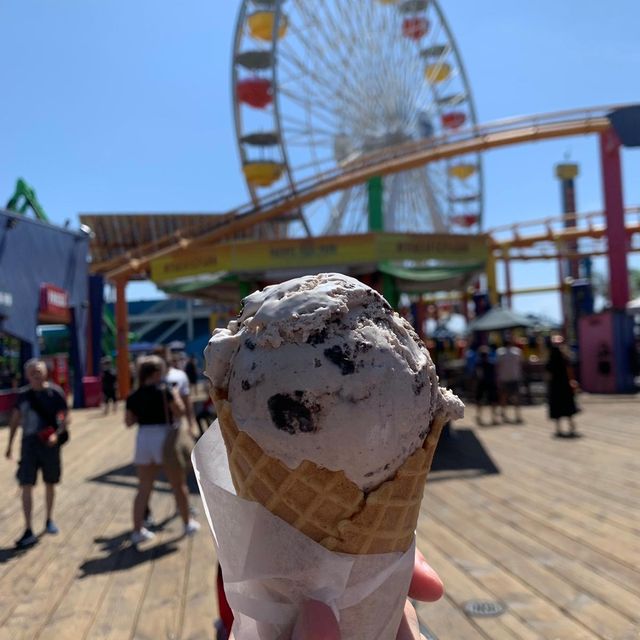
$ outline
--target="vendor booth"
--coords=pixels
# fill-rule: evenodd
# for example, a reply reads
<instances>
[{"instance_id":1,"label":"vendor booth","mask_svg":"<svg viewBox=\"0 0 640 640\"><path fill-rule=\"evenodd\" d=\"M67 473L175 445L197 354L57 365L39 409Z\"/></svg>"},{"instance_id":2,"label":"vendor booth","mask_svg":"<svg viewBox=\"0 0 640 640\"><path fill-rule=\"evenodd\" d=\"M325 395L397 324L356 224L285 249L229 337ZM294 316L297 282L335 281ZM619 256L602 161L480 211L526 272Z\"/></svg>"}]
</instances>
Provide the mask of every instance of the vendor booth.
<instances>
[{"instance_id":1,"label":"vendor booth","mask_svg":"<svg viewBox=\"0 0 640 640\"><path fill-rule=\"evenodd\" d=\"M0 333L19 341L19 365L23 364L28 358L42 355L37 330L41 324L66 325L69 335L69 353L55 354L47 358L52 379L74 396L74 406L84 406L82 380L86 365L86 344L88 309L88 258L89 236L81 231L74 231L8 211L0 210L0 329ZM11 402L4 398L0 404ZM12 391L4 390L5 396Z\"/></svg>"}]
</instances>

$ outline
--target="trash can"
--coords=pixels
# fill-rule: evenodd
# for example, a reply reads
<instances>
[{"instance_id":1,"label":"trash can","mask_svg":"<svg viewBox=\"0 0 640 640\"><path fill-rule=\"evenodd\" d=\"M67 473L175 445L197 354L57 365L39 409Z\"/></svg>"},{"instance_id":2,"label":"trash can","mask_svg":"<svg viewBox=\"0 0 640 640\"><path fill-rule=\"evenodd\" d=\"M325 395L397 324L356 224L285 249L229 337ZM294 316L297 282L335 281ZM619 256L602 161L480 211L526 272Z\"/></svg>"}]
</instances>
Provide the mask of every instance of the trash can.
<instances>
[{"instance_id":1,"label":"trash can","mask_svg":"<svg viewBox=\"0 0 640 640\"><path fill-rule=\"evenodd\" d=\"M85 401L85 408L93 408L101 406L102 395L101 378L96 376L86 376L82 378Z\"/></svg>"}]
</instances>

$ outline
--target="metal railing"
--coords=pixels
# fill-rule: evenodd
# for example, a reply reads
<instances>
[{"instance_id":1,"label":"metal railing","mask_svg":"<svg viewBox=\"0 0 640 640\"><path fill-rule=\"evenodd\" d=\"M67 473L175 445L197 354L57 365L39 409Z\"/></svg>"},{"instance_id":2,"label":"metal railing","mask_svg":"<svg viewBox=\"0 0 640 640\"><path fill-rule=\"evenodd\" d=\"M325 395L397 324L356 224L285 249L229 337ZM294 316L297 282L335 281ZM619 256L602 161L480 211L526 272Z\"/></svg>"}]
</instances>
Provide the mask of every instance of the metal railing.
<instances>
[{"instance_id":1,"label":"metal railing","mask_svg":"<svg viewBox=\"0 0 640 640\"><path fill-rule=\"evenodd\" d=\"M270 220L294 207L302 205L321 197L365 181L372 176L398 172L447 157L454 157L506 145L548 138L593 133L605 130L609 125L607 116L611 111L628 105L610 105L505 119L482 125L474 126L423 140L407 142L363 156L349 163L348 167L337 166L323 173L309 177L296 184L294 190L287 188L268 193L257 206L252 201L225 213L224 218L210 225L205 224L184 228L154 242L140 247L122 258L119 265L108 264L107 278L123 277L144 267L151 261L202 242L218 240L241 229ZM103 270L100 264L94 270Z\"/></svg>"}]
</instances>

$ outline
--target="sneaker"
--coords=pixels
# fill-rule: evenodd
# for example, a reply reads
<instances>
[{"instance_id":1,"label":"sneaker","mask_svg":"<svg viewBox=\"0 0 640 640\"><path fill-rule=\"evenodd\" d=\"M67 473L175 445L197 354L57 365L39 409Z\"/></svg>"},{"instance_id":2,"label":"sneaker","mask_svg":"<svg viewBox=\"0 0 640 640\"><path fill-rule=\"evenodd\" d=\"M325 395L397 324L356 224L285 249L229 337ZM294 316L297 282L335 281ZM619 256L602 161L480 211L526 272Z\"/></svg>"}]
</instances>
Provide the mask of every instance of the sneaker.
<instances>
[{"instance_id":1,"label":"sneaker","mask_svg":"<svg viewBox=\"0 0 640 640\"><path fill-rule=\"evenodd\" d=\"M144 527L143 527L138 531L134 531L131 535L130 539L132 544L135 545L151 540L155 538L155 534Z\"/></svg>"},{"instance_id":2,"label":"sneaker","mask_svg":"<svg viewBox=\"0 0 640 640\"><path fill-rule=\"evenodd\" d=\"M146 507L144 515L143 523L143 527L148 528L146 529L151 529L156 526L156 523L152 513L149 507Z\"/></svg>"},{"instance_id":3,"label":"sneaker","mask_svg":"<svg viewBox=\"0 0 640 640\"><path fill-rule=\"evenodd\" d=\"M46 522L45 526L45 530L48 534L55 535L59 533L59 529L51 519L47 519Z\"/></svg>"},{"instance_id":4,"label":"sneaker","mask_svg":"<svg viewBox=\"0 0 640 640\"><path fill-rule=\"evenodd\" d=\"M195 534L200 530L200 525L195 519L190 519L188 523L184 526L184 533L187 537Z\"/></svg>"},{"instance_id":5,"label":"sneaker","mask_svg":"<svg viewBox=\"0 0 640 640\"><path fill-rule=\"evenodd\" d=\"M39 540L33 533L31 529L26 529L22 537L15 542L15 546L19 549L23 549L33 545Z\"/></svg>"}]
</instances>

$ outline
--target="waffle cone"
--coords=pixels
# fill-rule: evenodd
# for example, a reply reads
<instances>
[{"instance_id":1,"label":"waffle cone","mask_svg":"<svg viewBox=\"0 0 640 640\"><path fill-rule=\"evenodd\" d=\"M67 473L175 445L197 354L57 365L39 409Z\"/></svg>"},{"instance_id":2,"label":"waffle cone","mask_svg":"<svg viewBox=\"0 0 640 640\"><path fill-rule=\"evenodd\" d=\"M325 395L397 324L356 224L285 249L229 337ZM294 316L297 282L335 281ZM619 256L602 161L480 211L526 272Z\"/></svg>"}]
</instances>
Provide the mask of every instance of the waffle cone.
<instances>
[{"instance_id":1,"label":"waffle cone","mask_svg":"<svg viewBox=\"0 0 640 640\"><path fill-rule=\"evenodd\" d=\"M223 393L217 392L214 396L221 431L226 446L232 479L238 496L260 503L271 512L331 551L354 554L374 554L408 550L413 540L425 483L441 431L448 418L443 414L435 417L423 446L407 459L392 478L366 494L341 471L329 471L305 459L296 469L290 469L277 459L266 454L250 436L239 429L233 418L230 403L223 397Z\"/></svg>"}]
</instances>

